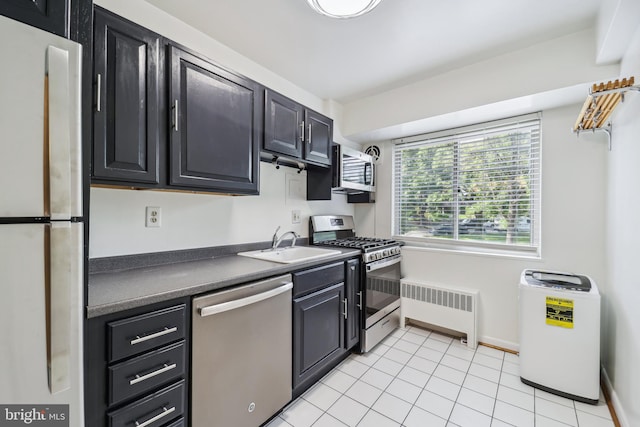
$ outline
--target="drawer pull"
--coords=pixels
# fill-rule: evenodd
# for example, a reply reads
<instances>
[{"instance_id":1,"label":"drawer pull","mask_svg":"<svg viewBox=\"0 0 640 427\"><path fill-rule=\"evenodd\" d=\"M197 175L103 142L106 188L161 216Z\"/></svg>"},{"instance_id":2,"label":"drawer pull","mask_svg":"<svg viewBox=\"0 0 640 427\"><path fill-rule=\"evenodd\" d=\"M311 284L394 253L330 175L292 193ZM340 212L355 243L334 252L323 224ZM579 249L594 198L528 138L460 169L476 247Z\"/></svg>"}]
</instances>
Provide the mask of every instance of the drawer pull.
<instances>
[{"instance_id":1,"label":"drawer pull","mask_svg":"<svg viewBox=\"0 0 640 427\"><path fill-rule=\"evenodd\" d=\"M173 327L171 328L165 327L164 330L148 335L142 337L138 336L130 342L131 345L135 345L146 341L166 335L177 331L178 327Z\"/></svg>"},{"instance_id":2,"label":"drawer pull","mask_svg":"<svg viewBox=\"0 0 640 427\"><path fill-rule=\"evenodd\" d=\"M157 421L174 412L176 410L175 406L168 409L165 407L163 407L163 412L155 416L144 422L140 423L139 421L135 421L135 425L138 427L145 427L150 425L156 421Z\"/></svg>"},{"instance_id":3,"label":"drawer pull","mask_svg":"<svg viewBox=\"0 0 640 427\"><path fill-rule=\"evenodd\" d=\"M130 380L130 385L134 385L141 382L158 375L169 371L176 368L177 364L173 363L175 364L168 365L166 364L165 363L163 367L157 370L147 374L141 376L137 373L134 379Z\"/></svg>"}]
</instances>

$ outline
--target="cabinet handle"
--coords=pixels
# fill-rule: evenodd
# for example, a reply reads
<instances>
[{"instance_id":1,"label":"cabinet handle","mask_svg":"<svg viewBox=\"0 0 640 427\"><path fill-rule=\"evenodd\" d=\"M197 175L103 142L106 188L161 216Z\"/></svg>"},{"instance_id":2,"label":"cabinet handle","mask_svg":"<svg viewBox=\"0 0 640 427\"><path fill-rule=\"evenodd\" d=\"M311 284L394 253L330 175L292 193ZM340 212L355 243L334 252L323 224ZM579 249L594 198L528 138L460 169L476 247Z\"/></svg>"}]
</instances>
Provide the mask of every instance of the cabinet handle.
<instances>
[{"instance_id":1,"label":"cabinet handle","mask_svg":"<svg viewBox=\"0 0 640 427\"><path fill-rule=\"evenodd\" d=\"M97 112L101 112L101 83L102 77L101 79L101 74L97 74L96 89L96 110Z\"/></svg>"},{"instance_id":2,"label":"cabinet handle","mask_svg":"<svg viewBox=\"0 0 640 427\"><path fill-rule=\"evenodd\" d=\"M166 335L177 331L178 327L173 327L171 328L165 327L164 330L148 335L142 337L138 336L137 335L135 339L131 340L130 345L135 345L146 341Z\"/></svg>"},{"instance_id":3,"label":"cabinet handle","mask_svg":"<svg viewBox=\"0 0 640 427\"><path fill-rule=\"evenodd\" d=\"M343 313L345 321L348 317L348 313L347 310L348 301L346 297L343 301L344 307L344 311Z\"/></svg>"},{"instance_id":4,"label":"cabinet handle","mask_svg":"<svg viewBox=\"0 0 640 427\"><path fill-rule=\"evenodd\" d=\"M163 407L163 412L155 416L144 422L135 421L135 426L138 427L146 427L172 413L175 412L176 408L172 407L168 409L165 407Z\"/></svg>"},{"instance_id":5,"label":"cabinet handle","mask_svg":"<svg viewBox=\"0 0 640 427\"><path fill-rule=\"evenodd\" d=\"M286 292L293 288L293 282L288 282L278 287L265 292L253 295L243 298L200 308L199 311L201 317L205 317L216 314L240 308L277 296Z\"/></svg>"},{"instance_id":6,"label":"cabinet handle","mask_svg":"<svg viewBox=\"0 0 640 427\"><path fill-rule=\"evenodd\" d=\"M310 124L308 124L308 144L311 144L312 136L312 125Z\"/></svg>"},{"instance_id":7,"label":"cabinet handle","mask_svg":"<svg viewBox=\"0 0 640 427\"><path fill-rule=\"evenodd\" d=\"M180 129L178 128L179 114L179 102L177 99L174 101L173 112L173 127L176 132Z\"/></svg>"},{"instance_id":8,"label":"cabinet handle","mask_svg":"<svg viewBox=\"0 0 640 427\"><path fill-rule=\"evenodd\" d=\"M143 375L136 374L134 379L130 380L130 385L134 385L156 376L160 374L164 373L176 368L178 364L174 364L169 365L165 364L162 368L147 374Z\"/></svg>"},{"instance_id":9,"label":"cabinet handle","mask_svg":"<svg viewBox=\"0 0 640 427\"><path fill-rule=\"evenodd\" d=\"M360 310L361 312L362 310L362 291L358 292L357 294L359 298L359 304L357 306Z\"/></svg>"},{"instance_id":10,"label":"cabinet handle","mask_svg":"<svg viewBox=\"0 0 640 427\"><path fill-rule=\"evenodd\" d=\"M305 127L305 123L303 120L300 124L300 141L302 141L303 142L305 138L304 137L305 131L304 133Z\"/></svg>"}]
</instances>

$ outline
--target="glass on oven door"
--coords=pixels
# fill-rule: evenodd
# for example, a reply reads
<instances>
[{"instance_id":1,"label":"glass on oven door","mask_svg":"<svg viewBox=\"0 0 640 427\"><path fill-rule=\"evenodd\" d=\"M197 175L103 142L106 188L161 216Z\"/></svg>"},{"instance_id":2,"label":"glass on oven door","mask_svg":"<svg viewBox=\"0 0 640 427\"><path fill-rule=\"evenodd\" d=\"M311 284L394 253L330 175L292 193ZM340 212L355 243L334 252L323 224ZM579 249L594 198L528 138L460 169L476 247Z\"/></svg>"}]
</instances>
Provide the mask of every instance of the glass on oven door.
<instances>
[{"instance_id":1,"label":"glass on oven door","mask_svg":"<svg viewBox=\"0 0 640 427\"><path fill-rule=\"evenodd\" d=\"M365 265L365 277L366 281L365 296L365 329L371 326L399 305L400 299L401 255L395 256L369 263Z\"/></svg>"}]
</instances>

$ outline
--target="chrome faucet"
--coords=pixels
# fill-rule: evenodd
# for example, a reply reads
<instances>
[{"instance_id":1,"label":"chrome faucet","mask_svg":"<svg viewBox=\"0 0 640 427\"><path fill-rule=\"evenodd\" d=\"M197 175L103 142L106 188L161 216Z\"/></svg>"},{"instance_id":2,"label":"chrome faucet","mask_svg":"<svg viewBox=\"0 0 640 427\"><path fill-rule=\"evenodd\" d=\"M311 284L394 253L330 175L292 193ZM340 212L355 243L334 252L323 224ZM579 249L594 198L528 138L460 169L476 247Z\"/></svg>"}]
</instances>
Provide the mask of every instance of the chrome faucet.
<instances>
[{"instance_id":1,"label":"chrome faucet","mask_svg":"<svg viewBox=\"0 0 640 427\"><path fill-rule=\"evenodd\" d=\"M291 247L295 247L296 239L299 238L299 235L293 231L288 231L284 233L278 238L277 233L281 227L277 227L277 228L272 238L272 250L276 250L281 243L284 239L284 237L290 234L292 237L292 242Z\"/></svg>"}]
</instances>

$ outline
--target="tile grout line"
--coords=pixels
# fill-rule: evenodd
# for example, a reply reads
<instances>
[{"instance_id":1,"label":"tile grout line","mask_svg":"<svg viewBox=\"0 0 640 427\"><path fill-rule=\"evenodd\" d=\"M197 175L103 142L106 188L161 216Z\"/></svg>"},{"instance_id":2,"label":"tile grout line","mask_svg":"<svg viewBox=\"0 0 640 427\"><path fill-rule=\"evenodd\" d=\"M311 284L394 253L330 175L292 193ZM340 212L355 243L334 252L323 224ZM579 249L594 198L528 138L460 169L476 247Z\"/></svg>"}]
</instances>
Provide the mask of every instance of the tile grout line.
<instances>
[{"instance_id":1,"label":"tile grout line","mask_svg":"<svg viewBox=\"0 0 640 427\"><path fill-rule=\"evenodd\" d=\"M498 392L501 387L518 392L527 393L517 389L501 384L505 371L504 371L507 360L504 351L501 358L494 357L494 355L486 354L478 351L480 347L476 347L470 360L456 354L449 353L456 345L453 339L449 340L444 350L442 351L425 345L429 339L445 344L445 342L433 337L433 331L428 331L428 335L413 333L424 338L420 344L406 339L402 340L408 333L411 333L411 329L407 329L398 336L394 336L393 344L383 344L387 349L377 355L377 359L370 364L361 362L357 360L357 355L353 355L341 363L345 363L350 360L367 367L358 378L349 373L336 368L340 373L349 377L355 381L343 392L338 390L325 383L322 384L340 395L325 411L304 398L304 394L300 396L304 400L311 405L321 411L321 415L311 425L316 425L320 419L326 414L335 419L337 419L327 412L332 408L339 399L343 396L353 400L366 408L363 416L359 418L356 425L361 423L370 411L394 423L398 422L373 408L376 403L381 399L382 395L386 393L404 403L410 406L407 413L399 424L403 426L412 410L417 408L441 419L448 423L453 424L452 417L453 411L458 404L471 410L487 415L483 412L458 402L466 381L470 377L476 378L490 382L494 382L484 378L473 375L470 371L478 354L500 360L500 366L497 384L496 394L493 398L493 403L492 412L490 418L492 423L494 419L509 425L511 424L495 418L495 413L498 400ZM451 410L446 420L428 410L423 409L416 404L420 396L427 391L447 400L451 399L426 389L435 376L438 380L457 385L457 383L433 374L441 366L464 374ZM371 405L365 405L345 394L359 381L379 391L380 395L375 399ZM407 400L394 394L388 393L390 387L397 379L419 390L417 396L413 402ZM533 398L533 414L534 426L538 424L536 415L544 418L548 418L541 414L536 414L537 400L538 398L567 408L573 407L576 426L580 425L578 417L578 409L576 406L575 401L571 400L571 406L561 404L544 396L537 396L534 389ZM422 387L398 377L404 368L409 368L417 371L424 375L428 375L428 379ZM387 375L391 378L387 385L382 389L361 379L368 373L375 373ZM423 371L412 367L408 365L409 361L415 357L427 360L435 365L434 369L429 373ZM373 366L383 359L395 363L401 366L399 370L394 375ZM465 371L460 370L443 363L444 358L448 355L453 358L468 362L468 366ZM441 353L437 362L423 357L416 353L422 348L427 348ZM405 362L399 362L394 359L385 357L391 350L395 350L409 357ZM402 348L395 347L401 340L406 343L414 345L417 348L412 352ZM491 397L490 395L471 389L467 389L482 396ZM476 362L476 364L484 368L493 369L490 365ZM606 418L586 411L582 411L604 420L609 420ZM292 425L280 417L281 413L278 417L287 426ZM329 372L324 378L332 374ZM561 423L569 427L570 424ZM516 405L513 407L523 409ZM502 401L505 404L510 405L509 403ZM337 420L343 424L341 419Z\"/></svg>"},{"instance_id":2,"label":"tile grout line","mask_svg":"<svg viewBox=\"0 0 640 427\"><path fill-rule=\"evenodd\" d=\"M496 393L493 404L493 408L491 418L492 422L493 422L495 414L495 412L498 400L498 394L500 390L503 371L505 360L505 356L503 352L503 354L501 366L500 373L499 373L497 386ZM534 427L535 427L535 410L534 412ZM534 410L535 408L535 396L534 398Z\"/></svg>"}]
</instances>

